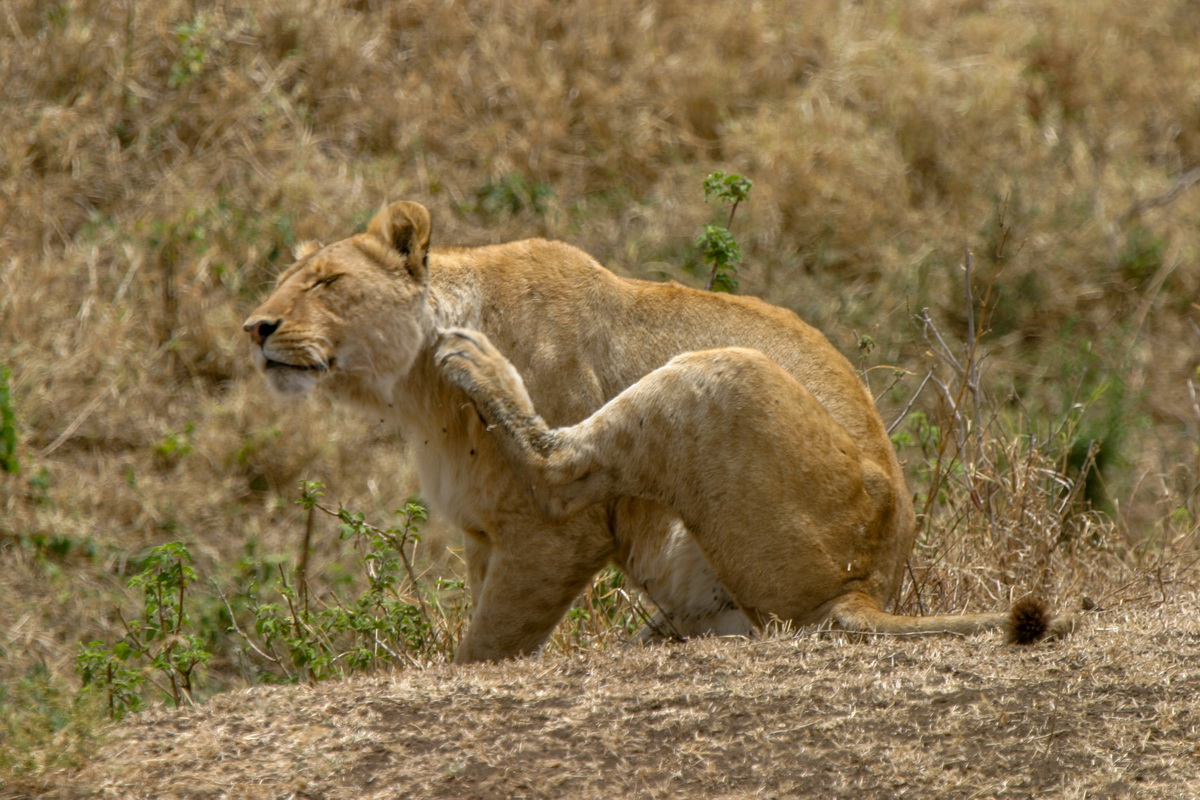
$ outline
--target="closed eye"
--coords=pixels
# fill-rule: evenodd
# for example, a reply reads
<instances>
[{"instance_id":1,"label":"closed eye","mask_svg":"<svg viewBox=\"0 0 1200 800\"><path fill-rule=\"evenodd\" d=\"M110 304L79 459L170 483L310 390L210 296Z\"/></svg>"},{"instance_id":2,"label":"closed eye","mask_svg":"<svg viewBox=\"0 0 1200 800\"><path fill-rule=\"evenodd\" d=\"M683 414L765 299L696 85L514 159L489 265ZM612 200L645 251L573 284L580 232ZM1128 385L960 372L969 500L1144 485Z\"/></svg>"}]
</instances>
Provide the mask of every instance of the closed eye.
<instances>
[{"instance_id":1,"label":"closed eye","mask_svg":"<svg viewBox=\"0 0 1200 800\"><path fill-rule=\"evenodd\" d=\"M339 274L326 277L315 281L310 288L313 289L328 286L332 284L342 276Z\"/></svg>"}]
</instances>

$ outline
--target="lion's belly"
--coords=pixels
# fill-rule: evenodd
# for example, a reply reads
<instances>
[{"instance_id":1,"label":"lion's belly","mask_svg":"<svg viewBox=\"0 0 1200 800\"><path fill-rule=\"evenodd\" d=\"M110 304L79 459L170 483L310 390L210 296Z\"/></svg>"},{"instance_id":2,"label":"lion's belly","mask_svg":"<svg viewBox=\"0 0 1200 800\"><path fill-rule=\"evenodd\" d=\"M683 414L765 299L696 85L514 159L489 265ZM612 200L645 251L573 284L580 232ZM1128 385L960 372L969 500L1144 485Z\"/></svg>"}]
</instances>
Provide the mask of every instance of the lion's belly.
<instances>
[{"instance_id":1,"label":"lion's belly","mask_svg":"<svg viewBox=\"0 0 1200 800\"><path fill-rule=\"evenodd\" d=\"M632 498L623 498L617 502L614 532L618 541L617 559L631 585L644 593L660 610L652 624L663 630L639 632L639 637L646 638L655 634L687 637L698 635L747 635L753 630L753 624L737 607L730 594L719 581L694 540L674 511L662 505Z\"/></svg>"}]
</instances>

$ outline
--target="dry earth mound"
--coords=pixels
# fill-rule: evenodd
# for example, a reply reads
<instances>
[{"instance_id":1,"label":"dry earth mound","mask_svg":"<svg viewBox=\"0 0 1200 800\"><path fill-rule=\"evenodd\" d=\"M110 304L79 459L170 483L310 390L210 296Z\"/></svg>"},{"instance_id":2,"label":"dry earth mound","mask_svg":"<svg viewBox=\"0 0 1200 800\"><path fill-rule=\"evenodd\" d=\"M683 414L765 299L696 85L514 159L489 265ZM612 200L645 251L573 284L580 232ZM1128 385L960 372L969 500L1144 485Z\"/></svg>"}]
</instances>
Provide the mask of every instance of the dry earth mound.
<instances>
[{"instance_id":1,"label":"dry earth mound","mask_svg":"<svg viewBox=\"0 0 1200 800\"><path fill-rule=\"evenodd\" d=\"M30 793L46 797L274 798L875 797L1195 797L1200 783L1200 625L1192 603L1139 613L1104 612L1088 615L1084 629L1067 641L1028 648L1002 646L998 636L969 639L855 638L829 633L761 641L715 640L469 667L446 666L313 687L259 688L223 695L194 710L152 712L118 726L91 766Z\"/></svg>"}]
</instances>

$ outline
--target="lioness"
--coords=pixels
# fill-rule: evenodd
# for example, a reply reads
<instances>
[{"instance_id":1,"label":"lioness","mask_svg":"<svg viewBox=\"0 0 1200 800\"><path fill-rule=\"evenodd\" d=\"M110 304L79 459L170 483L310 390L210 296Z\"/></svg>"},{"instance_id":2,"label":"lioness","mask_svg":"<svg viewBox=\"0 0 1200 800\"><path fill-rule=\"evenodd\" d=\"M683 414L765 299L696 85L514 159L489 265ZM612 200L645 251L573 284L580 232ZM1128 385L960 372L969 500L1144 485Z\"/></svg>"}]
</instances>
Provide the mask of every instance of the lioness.
<instances>
[{"instance_id":1,"label":"lioness","mask_svg":"<svg viewBox=\"0 0 1200 800\"><path fill-rule=\"evenodd\" d=\"M472 621L455 657L460 662L498 659L536 651L595 572L613 561L660 609L647 628L677 635L749 633L765 613L789 616L798 604L811 606L794 618L806 622L828 619L853 630L970 632L1005 624L1006 614L912 618L894 617L881 610L895 593L914 537L914 512L898 463L872 399L846 359L822 335L790 312L755 299L617 277L577 248L539 238L494 246L430 248L431 220L426 207L400 201L380 210L363 233L326 246L304 245L269 297L245 322L258 364L279 394L301 394L321 385L398 423L412 449L425 499L464 530L469 583L474 601ZM462 389L449 381L435 359L440 330L454 326L481 331L508 358L548 427L574 425L675 356L691 351L738 347L756 350L795 379L790 391L716 413L728 436L706 461L714 471L750 471L765 482L761 496L771 498L770 486L803 486L820 558L811 571L782 563L797 552L780 544L781 532L798 529L766 504L753 512L778 527L711 531L704 544L708 560L672 506L626 494L559 517L547 517L528 490L525 473L513 469ZM788 403L787 418L805 421L770 463L740 442L743 415L762 421ZM738 593L757 580L772 597L795 594L789 605L754 605L746 614L714 571L735 576L746 552L758 550L773 569L738 576ZM675 449L692 446L682 435L674 445L651 454L665 472L675 468ZM728 481L709 483L731 507L741 503ZM630 430L617 444L631 453L642 445ZM795 583L782 585L775 569Z\"/></svg>"}]
</instances>

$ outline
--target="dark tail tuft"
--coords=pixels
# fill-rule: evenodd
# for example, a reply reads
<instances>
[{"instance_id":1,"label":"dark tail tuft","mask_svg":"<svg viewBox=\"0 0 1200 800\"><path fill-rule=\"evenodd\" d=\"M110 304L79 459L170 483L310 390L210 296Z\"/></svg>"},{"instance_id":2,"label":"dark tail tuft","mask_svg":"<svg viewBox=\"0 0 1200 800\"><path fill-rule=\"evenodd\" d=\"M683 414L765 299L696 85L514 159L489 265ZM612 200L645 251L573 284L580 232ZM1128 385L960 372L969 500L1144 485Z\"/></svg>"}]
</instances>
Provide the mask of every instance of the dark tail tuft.
<instances>
[{"instance_id":1,"label":"dark tail tuft","mask_svg":"<svg viewBox=\"0 0 1200 800\"><path fill-rule=\"evenodd\" d=\"M1044 602L1038 599L1026 598L1013 605L1010 612L1007 634L1008 643L1023 645L1033 644L1043 638L1048 632L1050 625L1050 617Z\"/></svg>"}]
</instances>

